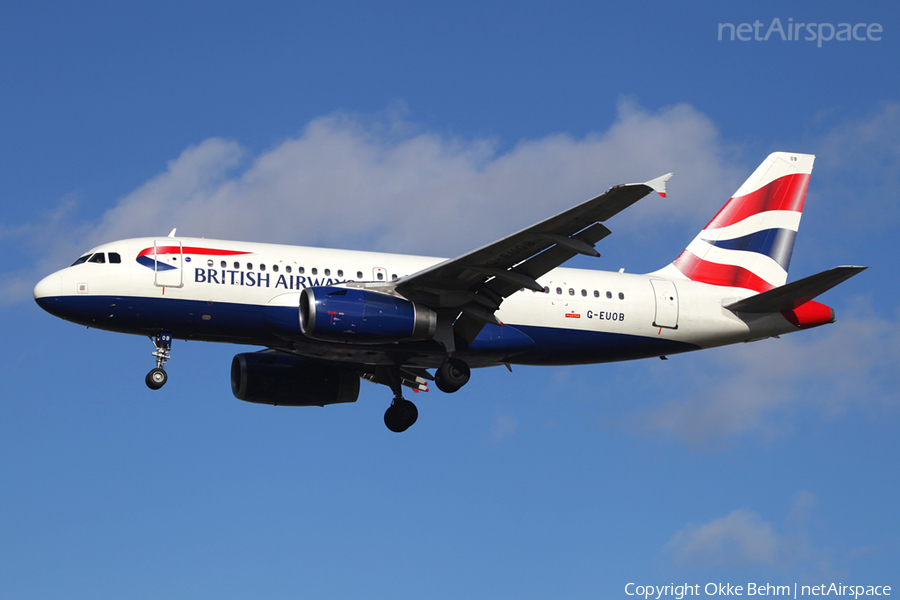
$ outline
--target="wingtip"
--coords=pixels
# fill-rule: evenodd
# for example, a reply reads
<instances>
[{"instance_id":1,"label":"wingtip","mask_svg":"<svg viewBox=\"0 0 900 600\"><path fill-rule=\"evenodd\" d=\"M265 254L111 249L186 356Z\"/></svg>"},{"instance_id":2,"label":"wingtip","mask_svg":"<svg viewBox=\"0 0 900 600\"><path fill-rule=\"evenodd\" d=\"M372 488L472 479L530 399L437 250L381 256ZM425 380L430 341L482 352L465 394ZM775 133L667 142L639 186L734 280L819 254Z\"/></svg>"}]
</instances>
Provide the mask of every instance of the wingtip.
<instances>
[{"instance_id":1,"label":"wingtip","mask_svg":"<svg viewBox=\"0 0 900 600\"><path fill-rule=\"evenodd\" d=\"M852 265L842 265L844 266L835 267L835 269L844 271L848 272L852 272L851 277L856 275L868 269L868 266Z\"/></svg>"},{"instance_id":2,"label":"wingtip","mask_svg":"<svg viewBox=\"0 0 900 600\"><path fill-rule=\"evenodd\" d=\"M644 183L647 186L656 192L662 197L666 198L666 182L675 174L671 172Z\"/></svg>"}]
</instances>

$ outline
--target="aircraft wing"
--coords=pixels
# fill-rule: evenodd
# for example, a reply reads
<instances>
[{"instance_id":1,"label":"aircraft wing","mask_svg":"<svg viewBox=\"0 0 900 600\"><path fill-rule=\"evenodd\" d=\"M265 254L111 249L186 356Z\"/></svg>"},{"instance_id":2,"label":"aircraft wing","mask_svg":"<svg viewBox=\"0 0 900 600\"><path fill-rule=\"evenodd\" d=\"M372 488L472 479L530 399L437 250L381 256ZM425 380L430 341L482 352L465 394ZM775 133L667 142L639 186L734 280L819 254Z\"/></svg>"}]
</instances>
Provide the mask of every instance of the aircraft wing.
<instances>
[{"instance_id":1,"label":"aircraft wing","mask_svg":"<svg viewBox=\"0 0 900 600\"><path fill-rule=\"evenodd\" d=\"M611 232L602 223L653 191L665 197L665 183L673 175L670 173L645 183L619 185L588 201L495 242L403 278L396 282L395 290L410 299L435 309L445 319L455 322L454 331L470 342L487 322L499 323L493 315L504 299L522 288L543 291L536 279L580 253L599 257L593 245Z\"/></svg>"}]
</instances>

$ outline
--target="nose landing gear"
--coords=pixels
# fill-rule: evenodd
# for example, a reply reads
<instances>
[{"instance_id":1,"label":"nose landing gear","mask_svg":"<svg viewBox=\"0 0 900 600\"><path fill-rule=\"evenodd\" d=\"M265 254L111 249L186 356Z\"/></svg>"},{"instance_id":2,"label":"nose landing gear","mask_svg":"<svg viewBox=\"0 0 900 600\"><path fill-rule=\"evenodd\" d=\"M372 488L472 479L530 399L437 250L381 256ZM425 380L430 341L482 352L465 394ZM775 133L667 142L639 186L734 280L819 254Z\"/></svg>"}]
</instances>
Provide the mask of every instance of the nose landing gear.
<instances>
[{"instance_id":1,"label":"nose landing gear","mask_svg":"<svg viewBox=\"0 0 900 600\"><path fill-rule=\"evenodd\" d=\"M164 365L170 358L170 353L172 342L172 336L168 333L160 333L154 338L150 338L156 349L152 354L156 359L157 366L148 373L145 378L145 382L148 387L153 390L158 390L167 382L167 375L164 369Z\"/></svg>"},{"instance_id":2,"label":"nose landing gear","mask_svg":"<svg viewBox=\"0 0 900 600\"><path fill-rule=\"evenodd\" d=\"M145 380L146 384L150 389L155 390L159 389L167 382L167 375L164 369L160 368L154 368L146 375Z\"/></svg>"}]
</instances>

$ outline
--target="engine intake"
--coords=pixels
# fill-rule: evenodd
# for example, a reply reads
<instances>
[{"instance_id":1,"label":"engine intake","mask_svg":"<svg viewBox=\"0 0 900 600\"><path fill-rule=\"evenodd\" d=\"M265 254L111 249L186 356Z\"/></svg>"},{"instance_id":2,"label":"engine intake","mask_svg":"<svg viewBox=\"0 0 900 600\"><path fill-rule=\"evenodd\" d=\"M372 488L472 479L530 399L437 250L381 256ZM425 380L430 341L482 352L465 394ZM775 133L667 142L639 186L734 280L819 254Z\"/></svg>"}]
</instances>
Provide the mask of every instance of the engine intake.
<instances>
[{"instance_id":1,"label":"engine intake","mask_svg":"<svg viewBox=\"0 0 900 600\"><path fill-rule=\"evenodd\" d=\"M355 371L332 364L322 363L291 355L273 352L240 353L233 358L231 369L231 385L234 396L241 400L254 403L289 406L321 406L338 403L355 402L359 394L359 376Z\"/></svg>"},{"instance_id":2,"label":"engine intake","mask_svg":"<svg viewBox=\"0 0 900 600\"><path fill-rule=\"evenodd\" d=\"M436 328L437 317L435 312L403 298L369 290L350 288L326 287L311 287L303 289L300 299L300 326L304 335L317 340L364 344L371 344L432 339Z\"/></svg>"}]
</instances>

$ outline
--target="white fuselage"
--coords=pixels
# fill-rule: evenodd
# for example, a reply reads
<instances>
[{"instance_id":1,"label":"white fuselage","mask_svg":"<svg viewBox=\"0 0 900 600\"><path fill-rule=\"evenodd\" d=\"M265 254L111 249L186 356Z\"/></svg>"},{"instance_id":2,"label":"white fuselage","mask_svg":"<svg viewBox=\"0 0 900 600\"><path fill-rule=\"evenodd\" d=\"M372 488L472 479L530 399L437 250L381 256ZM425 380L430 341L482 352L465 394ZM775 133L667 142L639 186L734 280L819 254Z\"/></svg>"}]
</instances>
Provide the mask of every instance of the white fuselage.
<instances>
[{"instance_id":1,"label":"white fuselage","mask_svg":"<svg viewBox=\"0 0 900 600\"><path fill-rule=\"evenodd\" d=\"M398 345L359 348L331 342L315 342L279 332L268 315L274 311L298 311L300 293L305 287L333 286L352 281L390 282L443 261L439 258L193 238L139 238L104 244L87 255L103 254L103 262L88 261L61 270L40 281L34 294L43 307L62 318L102 329L144 335L168 331L176 338L266 345L309 356L376 364L384 360ZM473 345L468 351L471 366L488 366L503 363L550 364L577 364L651 357L769 337L798 330L779 313L751 317L730 312L722 306L753 294L750 290L709 285L671 276L669 271L646 275L563 268L556 268L537 280L545 292L522 290L505 299L496 315L501 322L522 332L535 342L531 349ZM431 368L443 360L437 351L426 350L406 362ZM483 334L489 338L496 327L489 325ZM421 350L434 342L416 343Z\"/></svg>"}]
</instances>

